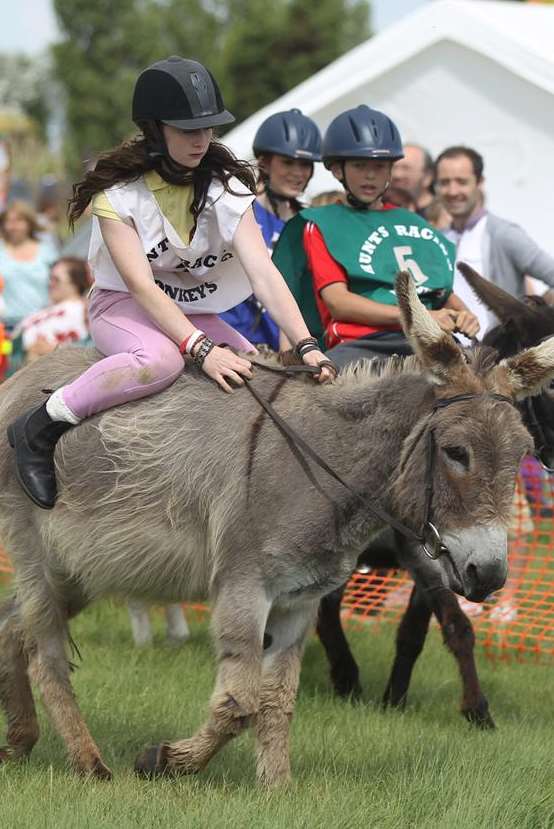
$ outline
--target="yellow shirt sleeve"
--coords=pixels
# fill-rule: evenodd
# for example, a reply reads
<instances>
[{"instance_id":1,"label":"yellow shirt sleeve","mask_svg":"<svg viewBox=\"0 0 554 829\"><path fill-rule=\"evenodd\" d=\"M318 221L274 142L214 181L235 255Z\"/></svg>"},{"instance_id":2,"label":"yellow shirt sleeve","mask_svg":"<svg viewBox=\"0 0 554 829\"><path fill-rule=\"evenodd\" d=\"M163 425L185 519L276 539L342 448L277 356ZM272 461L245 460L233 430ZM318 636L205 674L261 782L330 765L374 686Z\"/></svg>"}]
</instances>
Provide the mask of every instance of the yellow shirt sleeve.
<instances>
[{"instance_id":1,"label":"yellow shirt sleeve","mask_svg":"<svg viewBox=\"0 0 554 829\"><path fill-rule=\"evenodd\" d=\"M118 221L124 221L114 209L104 191L95 194L92 200L92 214L100 217L112 219Z\"/></svg>"}]
</instances>

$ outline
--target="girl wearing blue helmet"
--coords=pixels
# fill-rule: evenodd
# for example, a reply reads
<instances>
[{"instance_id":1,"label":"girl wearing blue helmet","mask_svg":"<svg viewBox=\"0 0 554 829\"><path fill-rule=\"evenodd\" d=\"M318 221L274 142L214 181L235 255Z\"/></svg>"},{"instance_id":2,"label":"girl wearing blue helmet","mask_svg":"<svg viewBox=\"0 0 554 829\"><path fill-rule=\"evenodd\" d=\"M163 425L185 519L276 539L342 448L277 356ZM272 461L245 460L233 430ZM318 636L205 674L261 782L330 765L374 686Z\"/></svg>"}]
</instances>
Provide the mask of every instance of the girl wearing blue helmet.
<instances>
[{"instance_id":1,"label":"girl wearing blue helmet","mask_svg":"<svg viewBox=\"0 0 554 829\"><path fill-rule=\"evenodd\" d=\"M253 149L258 162L259 176L258 196L253 205L253 211L269 251L272 251L287 221L299 213L303 206L299 200L313 174L314 162L321 160L321 136L317 125L297 108L289 111L275 113L263 121L254 138ZM253 295L220 317L256 345L265 344L278 351L279 346L279 328Z\"/></svg>"},{"instance_id":2,"label":"girl wearing blue helmet","mask_svg":"<svg viewBox=\"0 0 554 829\"><path fill-rule=\"evenodd\" d=\"M348 203L304 210L287 225L274 252L274 259L298 301L311 328L332 352L334 362L343 365L353 360L378 354L409 353L409 345L401 333L399 311L394 290L394 279L399 270L409 270L414 278L421 299L444 330L452 332L457 330L471 337L478 332L478 321L452 292L455 257L454 247L419 215L385 202L384 195L390 183L392 164L404 154L396 125L384 114L363 105L340 114L332 121L324 137L322 154L324 163L346 190Z\"/></svg>"}]
</instances>

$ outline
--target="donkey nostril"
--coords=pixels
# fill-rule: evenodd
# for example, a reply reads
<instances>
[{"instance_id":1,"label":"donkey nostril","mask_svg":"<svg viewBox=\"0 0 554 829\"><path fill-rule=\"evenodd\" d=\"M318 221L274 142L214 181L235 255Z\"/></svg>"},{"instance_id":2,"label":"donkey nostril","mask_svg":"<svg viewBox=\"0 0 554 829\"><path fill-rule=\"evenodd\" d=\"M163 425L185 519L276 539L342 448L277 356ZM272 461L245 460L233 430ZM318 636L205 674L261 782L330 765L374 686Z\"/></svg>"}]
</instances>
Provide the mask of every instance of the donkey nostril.
<instances>
[{"instance_id":1,"label":"donkey nostril","mask_svg":"<svg viewBox=\"0 0 554 829\"><path fill-rule=\"evenodd\" d=\"M472 591L477 587L478 583L478 572L477 568L475 564L469 563L466 568L466 576L470 587Z\"/></svg>"}]
</instances>

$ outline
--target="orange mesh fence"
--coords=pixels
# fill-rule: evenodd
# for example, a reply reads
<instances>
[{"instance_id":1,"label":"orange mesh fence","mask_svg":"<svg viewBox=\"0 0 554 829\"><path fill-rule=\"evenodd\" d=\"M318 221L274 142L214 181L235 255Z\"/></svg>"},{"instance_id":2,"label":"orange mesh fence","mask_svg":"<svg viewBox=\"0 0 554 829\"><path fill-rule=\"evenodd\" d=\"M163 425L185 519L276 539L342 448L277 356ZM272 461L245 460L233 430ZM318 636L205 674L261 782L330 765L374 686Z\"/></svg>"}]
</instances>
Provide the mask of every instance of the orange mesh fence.
<instances>
[{"instance_id":1,"label":"orange mesh fence","mask_svg":"<svg viewBox=\"0 0 554 829\"><path fill-rule=\"evenodd\" d=\"M526 459L523 463L515 497L509 545L509 576L505 587L481 605L460 599L461 608L472 619L478 642L489 656L496 659L523 658L534 658L540 661L550 661L554 655L554 477L544 473L533 459ZM408 602L413 583L407 574L399 570L375 570L367 573L356 572L349 583L343 602L343 616L352 623L370 620L398 624Z\"/></svg>"},{"instance_id":2,"label":"orange mesh fence","mask_svg":"<svg viewBox=\"0 0 554 829\"><path fill-rule=\"evenodd\" d=\"M463 609L472 619L478 642L489 656L496 659L525 658L547 661L554 657L554 477L542 472L535 460L527 459L523 464L515 498L509 546L509 576L505 587L482 604L459 600ZM398 623L407 605L413 584L407 574L399 570L376 570L365 573L357 571L350 580L343 602L343 616L351 624L360 624L370 620L375 624ZM12 571L8 558L0 547L0 582L7 579ZM200 619L209 611L204 604L190 604L186 606L187 614Z\"/></svg>"}]
</instances>

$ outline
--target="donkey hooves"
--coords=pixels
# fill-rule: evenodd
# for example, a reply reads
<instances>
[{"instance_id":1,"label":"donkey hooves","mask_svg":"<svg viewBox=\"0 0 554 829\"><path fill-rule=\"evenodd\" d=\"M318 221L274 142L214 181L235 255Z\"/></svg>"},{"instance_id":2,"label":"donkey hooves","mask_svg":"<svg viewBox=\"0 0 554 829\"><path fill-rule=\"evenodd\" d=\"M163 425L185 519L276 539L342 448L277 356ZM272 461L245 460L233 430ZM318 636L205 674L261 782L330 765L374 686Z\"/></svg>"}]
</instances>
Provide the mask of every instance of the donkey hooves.
<instances>
[{"instance_id":1,"label":"donkey hooves","mask_svg":"<svg viewBox=\"0 0 554 829\"><path fill-rule=\"evenodd\" d=\"M103 762L99 757L94 762L94 763L88 774L92 777L96 779L110 781L108 780L112 780L113 775L110 769Z\"/></svg>"},{"instance_id":2,"label":"donkey hooves","mask_svg":"<svg viewBox=\"0 0 554 829\"><path fill-rule=\"evenodd\" d=\"M12 746L6 745L4 746L0 746L0 765L4 763L16 761L24 761L29 759L32 749L32 744L30 747L24 746Z\"/></svg>"},{"instance_id":3,"label":"donkey hooves","mask_svg":"<svg viewBox=\"0 0 554 829\"><path fill-rule=\"evenodd\" d=\"M487 707L483 708L479 707L480 708L467 710L462 712L467 721L472 725L481 730L493 730L497 728Z\"/></svg>"},{"instance_id":4,"label":"donkey hooves","mask_svg":"<svg viewBox=\"0 0 554 829\"><path fill-rule=\"evenodd\" d=\"M167 758L168 745L163 743L156 746L152 746L146 749L136 760L134 768L136 774L142 777L151 779L169 774L169 768Z\"/></svg>"},{"instance_id":5,"label":"donkey hooves","mask_svg":"<svg viewBox=\"0 0 554 829\"><path fill-rule=\"evenodd\" d=\"M361 698L362 692L362 688L358 676L358 671L340 669L336 669L332 671L331 677L335 694L344 699L349 699L352 701L357 701Z\"/></svg>"}]
</instances>

